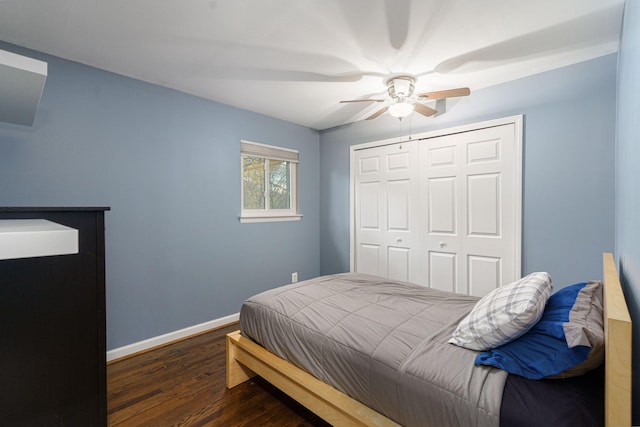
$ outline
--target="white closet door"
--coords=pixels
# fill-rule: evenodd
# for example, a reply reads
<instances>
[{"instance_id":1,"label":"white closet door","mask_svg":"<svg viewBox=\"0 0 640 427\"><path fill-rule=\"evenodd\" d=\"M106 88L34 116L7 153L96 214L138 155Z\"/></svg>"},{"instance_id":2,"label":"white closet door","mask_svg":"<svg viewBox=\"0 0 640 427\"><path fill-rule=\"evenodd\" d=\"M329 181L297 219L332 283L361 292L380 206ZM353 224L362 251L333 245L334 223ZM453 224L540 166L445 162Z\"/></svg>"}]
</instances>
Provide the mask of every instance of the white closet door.
<instances>
[{"instance_id":1,"label":"white closet door","mask_svg":"<svg viewBox=\"0 0 640 427\"><path fill-rule=\"evenodd\" d=\"M404 281L415 282L419 279L418 248L419 234L417 230L418 188L418 157L416 141L355 151L355 210L356 244L355 259L356 271Z\"/></svg>"},{"instance_id":2,"label":"white closet door","mask_svg":"<svg viewBox=\"0 0 640 427\"><path fill-rule=\"evenodd\" d=\"M420 243L420 283L435 288L460 293L482 296L500 285L517 279L519 275L519 243L520 199L519 154L515 139L515 125L510 124L433 138L421 141L419 146L420 194L420 208L424 226L421 231Z\"/></svg>"}]
</instances>

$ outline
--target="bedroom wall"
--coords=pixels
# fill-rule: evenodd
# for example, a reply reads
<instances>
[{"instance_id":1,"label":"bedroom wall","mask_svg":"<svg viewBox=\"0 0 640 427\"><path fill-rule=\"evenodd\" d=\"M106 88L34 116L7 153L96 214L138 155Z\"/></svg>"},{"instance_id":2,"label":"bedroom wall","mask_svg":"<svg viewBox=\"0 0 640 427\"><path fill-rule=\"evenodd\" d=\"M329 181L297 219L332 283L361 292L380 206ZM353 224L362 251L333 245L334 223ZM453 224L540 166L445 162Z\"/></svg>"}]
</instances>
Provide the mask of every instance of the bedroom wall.
<instances>
[{"instance_id":1,"label":"bedroom wall","mask_svg":"<svg viewBox=\"0 0 640 427\"><path fill-rule=\"evenodd\" d=\"M47 55L0 43L0 48L49 62L49 73L33 128L0 123L0 206L51 206L70 205L111 206L106 218L107 348L112 349L239 312L241 301L255 293L290 281L292 271L297 271L301 280L319 275L319 136L317 131ZM240 210L240 140L245 139L300 150L300 203L303 219L298 222L240 224L238 217Z\"/></svg>"},{"instance_id":2,"label":"bedroom wall","mask_svg":"<svg viewBox=\"0 0 640 427\"><path fill-rule=\"evenodd\" d=\"M625 6L620 55L618 66L618 97L616 167L616 243L615 252L618 262L622 282L633 323L633 400L634 404L633 425L640 425L640 185L640 170L638 166L640 161L640 101L638 97L640 90L640 2L628 1Z\"/></svg>"},{"instance_id":3,"label":"bedroom wall","mask_svg":"<svg viewBox=\"0 0 640 427\"><path fill-rule=\"evenodd\" d=\"M351 145L409 134L439 129L524 113L523 240L522 273L542 270L550 273L558 288L580 281L601 277L601 253L614 249L614 163L616 63L617 55L613 54L582 63L477 91L462 99L445 114L435 118L424 118L416 114L402 122L385 115L373 121L359 122L320 132L320 212L321 274L349 271L349 149Z\"/></svg>"}]
</instances>

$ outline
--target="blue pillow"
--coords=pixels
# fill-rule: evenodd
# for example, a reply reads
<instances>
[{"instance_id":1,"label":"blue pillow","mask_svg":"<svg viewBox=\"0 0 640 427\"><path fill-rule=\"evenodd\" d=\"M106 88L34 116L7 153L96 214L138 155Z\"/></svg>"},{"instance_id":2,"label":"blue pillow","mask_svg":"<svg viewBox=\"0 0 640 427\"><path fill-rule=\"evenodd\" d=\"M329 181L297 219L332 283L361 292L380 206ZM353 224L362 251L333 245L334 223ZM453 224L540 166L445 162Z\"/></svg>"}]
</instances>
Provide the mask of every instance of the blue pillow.
<instances>
[{"instance_id":1,"label":"blue pillow","mask_svg":"<svg viewBox=\"0 0 640 427\"><path fill-rule=\"evenodd\" d=\"M560 374L586 361L592 349L590 345L576 345L570 348L565 335L565 328L569 328L570 314L575 305L587 306L587 311L598 311L588 309L592 304L592 298L593 292L586 296L588 301L575 304L581 290L586 287L588 283L579 283L562 289L551 296L548 301L540 321L521 337L502 346L481 353L476 357L475 364L490 365L530 379L539 379Z\"/></svg>"}]
</instances>

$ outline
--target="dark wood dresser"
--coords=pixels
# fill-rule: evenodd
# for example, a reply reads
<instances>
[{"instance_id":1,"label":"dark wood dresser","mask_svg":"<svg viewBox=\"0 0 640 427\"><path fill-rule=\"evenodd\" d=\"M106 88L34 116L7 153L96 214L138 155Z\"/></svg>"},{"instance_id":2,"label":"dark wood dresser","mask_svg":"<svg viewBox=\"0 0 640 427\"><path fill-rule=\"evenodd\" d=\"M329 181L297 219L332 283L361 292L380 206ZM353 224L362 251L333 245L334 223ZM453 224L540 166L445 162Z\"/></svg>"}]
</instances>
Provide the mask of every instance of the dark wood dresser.
<instances>
[{"instance_id":1,"label":"dark wood dresser","mask_svg":"<svg viewBox=\"0 0 640 427\"><path fill-rule=\"evenodd\" d=\"M78 230L78 254L0 260L0 425L11 426L106 426L106 373L105 266L104 214L108 207L35 208L0 207L0 219L46 219Z\"/></svg>"}]
</instances>

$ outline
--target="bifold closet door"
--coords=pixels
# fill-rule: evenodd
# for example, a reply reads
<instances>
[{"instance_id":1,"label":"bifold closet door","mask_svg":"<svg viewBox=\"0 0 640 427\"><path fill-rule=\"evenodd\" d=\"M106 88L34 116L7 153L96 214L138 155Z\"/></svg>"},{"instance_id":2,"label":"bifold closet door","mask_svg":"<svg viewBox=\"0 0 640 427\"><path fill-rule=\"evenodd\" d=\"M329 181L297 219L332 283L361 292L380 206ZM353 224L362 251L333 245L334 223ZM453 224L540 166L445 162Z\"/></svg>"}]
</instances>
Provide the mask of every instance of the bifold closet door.
<instances>
[{"instance_id":1,"label":"bifold closet door","mask_svg":"<svg viewBox=\"0 0 640 427\"><path fill-rule=\"evenodd\" d=\"M404 281L417 282L419 278L418 253L419 234L417 230L418 198L418 154L416 141L408 142L355 151L355 216L356 238L355 259L356 271Z\"/></svg>"},{"instance_id":2,"label":"bifold closet door","mask_svg":"<svg viewBox=\"0 0 640 427\"><path fill-rule=\"evenodd\" d=\"M495 288L519 278L519 244L520 198L519 155L515 139L515 125L510 124L423 140L419 145L420 195L420 209L423 214L420 242L420 283L435 288L460 293L482 296Z\"/></svg>"}]
</instances>

